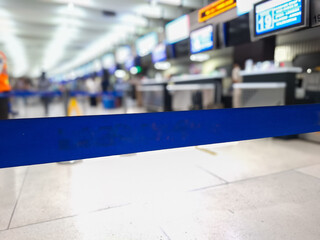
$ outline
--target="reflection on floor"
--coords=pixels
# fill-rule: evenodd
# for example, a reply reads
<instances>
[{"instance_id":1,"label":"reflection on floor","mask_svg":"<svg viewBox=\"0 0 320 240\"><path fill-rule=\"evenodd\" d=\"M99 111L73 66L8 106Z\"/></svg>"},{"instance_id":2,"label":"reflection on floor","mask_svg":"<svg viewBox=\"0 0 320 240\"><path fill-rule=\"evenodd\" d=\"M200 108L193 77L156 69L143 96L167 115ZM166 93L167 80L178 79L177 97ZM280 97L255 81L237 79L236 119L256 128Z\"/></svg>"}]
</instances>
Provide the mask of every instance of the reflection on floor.
<instances>
[{"instance_id":1,"label":"reflection on floor","mask_svg":"<svg viewBox=\"0 0 320 240\"><path fill-rule=\"evenodd\" d=\"M0 239L20 240L91 239L161 239L165 240L198 239L283 239L319 239L320 233L319 223L320 219L320 147L316 144L300 140L261 139L257 140L210 145L83 160L72 164L51 164L5 169L0 169Z\"/></svg>"}]
</instances>

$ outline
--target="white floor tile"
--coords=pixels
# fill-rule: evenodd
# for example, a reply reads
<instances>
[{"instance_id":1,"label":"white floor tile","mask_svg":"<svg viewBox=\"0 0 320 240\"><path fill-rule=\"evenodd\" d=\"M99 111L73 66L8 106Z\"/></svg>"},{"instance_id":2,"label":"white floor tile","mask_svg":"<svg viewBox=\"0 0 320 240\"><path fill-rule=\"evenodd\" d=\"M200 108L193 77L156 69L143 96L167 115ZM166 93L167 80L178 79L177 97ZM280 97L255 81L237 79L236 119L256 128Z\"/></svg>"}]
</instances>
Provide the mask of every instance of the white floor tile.
<instances>
[{"instance_id":1,"label":"white floor tile","mask_svg":"<svg viewBox=\"0 0 320 240\"><path fill-rule=\"evenodd\" d=\"M253 140L240 142L237 144L213 145L202 147L216 153L216 156L211 156L210 160L203 158L199 165L226 180L229 182L241 180L249 178L271 174L279 172L307 166L318 163L320 163L320 149L319 145L310 143L300 140L286 141L275 139L263 139L259 140Z\"/></svg>"},{"instance_id":2,"label":"white floor tile","mask_svg":"<svg viewBox=\"0 0 320 240\"><path fill-rule=\"evenodd\" d=\"M297 171L302 173L310 175L316 177L320 179L320 164L316 164L318 165L314 165L307 167L299 169L297 169Z\"/></svg>"},{"instance_id":3,"label":"white floor tile","mask_svg":"<svg viewBox=\"0 0 320 240\"><path fill-rule=\"evenodd\" d=\"M116 208L92 213L79 216L31 225L0 232L0 239L21 240L58 240L56 239L63 240L102 240L106 239L115 240L167 240L166 236L157 225L152 222L143 212L139 212L134 208L128 206L126 207Z\"/></svg>"},{"instance_id":4,"label":"white floor tile","mask_svg":"<svg viewBox=\"0 0 320 240\"><path fill-rule=\"evenodd\" d=\"M17 200L21 189L24 177L26 173L26 167L20 167L18 168L14 168L0 169L0 230L7 229Z\"/></svg>"},{"instance_id":5,"label":"white floor tile","mask_svg":"<svg viewBox=\"0 0 320 240\"><path fill-rule=\"evenodd\" d=\"M199 192L190 193L179 201L166 204L163 208L157 206L153 209L156 209L159 223L171 239L196 239L200 240L213 239L244 239L248 240L265 239L278 239L285 240L302 239L315 240L319 239L320 231L318 224L320 220L320 208L319 204L320 196L320 180L293 171L290 172L253 179L214 188Z\"/></svg>"},{"instance_id":6,"label":"white floor tile","mask_svg":"<svg viewBox=\"0 0 320 240\"><path fill-rule=\"evenodd\" d=\"M149 200L177 194L191 190L224 183L223 181L194 166L193 161L200 154L192 149L180 149L182 150L160 151L127 156L119 156L104 158L86 160L74 165L49 164L30 167L28 176L14 215L12 220L11 227L16 227L30 224L78 214L134 202L141 202Z\"/></svg>"}]
</instances>

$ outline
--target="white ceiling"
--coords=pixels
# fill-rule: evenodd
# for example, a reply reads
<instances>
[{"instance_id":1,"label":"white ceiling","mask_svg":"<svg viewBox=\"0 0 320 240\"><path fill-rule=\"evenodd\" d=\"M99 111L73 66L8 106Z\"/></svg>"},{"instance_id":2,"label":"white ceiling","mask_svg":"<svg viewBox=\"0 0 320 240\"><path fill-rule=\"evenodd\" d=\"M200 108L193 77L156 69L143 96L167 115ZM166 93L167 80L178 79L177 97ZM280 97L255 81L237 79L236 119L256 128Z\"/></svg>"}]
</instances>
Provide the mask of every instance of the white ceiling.
<instances>
[{"instance_id":1,"label":"white ceiling","mask_svg":"<svg viewBox=\"0 0 320 240\"><path fill-rule=\"evenodd\" d=\"M140 35L163 26L164 22L178 17L183 14L201 7L209 1L203 0L0 0L0 49L8 55L10 74L16 77L25 76L37 77L42 69L52 74L68 71L97 57L110 50L119 44L131 41ZM104 15L102 11L114 12L114 16Z\"/></svg>"}]
</instances>

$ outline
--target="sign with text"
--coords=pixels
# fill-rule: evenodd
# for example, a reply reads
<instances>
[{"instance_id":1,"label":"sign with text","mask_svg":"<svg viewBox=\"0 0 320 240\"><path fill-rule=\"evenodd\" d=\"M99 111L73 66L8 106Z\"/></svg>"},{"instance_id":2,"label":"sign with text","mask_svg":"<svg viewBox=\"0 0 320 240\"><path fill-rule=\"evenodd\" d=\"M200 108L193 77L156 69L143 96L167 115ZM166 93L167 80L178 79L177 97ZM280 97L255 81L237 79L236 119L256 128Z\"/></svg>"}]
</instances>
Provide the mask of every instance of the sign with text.
<instances>
[{"instance_id":1,"label":"sign with text","mask_svg":"<svg viewBox=\"0 0 320 240\"><path fill-rule=\"evenodd\" d=\"M312 27L320 26L320 2L319 0L315 0L311 2L311 21Z\"/></svg>"},{"instance_id":2,"label":"sign with text","mask_svg":"<svg viewBox=\"0 0 320 240\"><path fill-rule=\"evenodd\" d=\"M204 22L208 20L231 9L235 8L237 5L236 0L218 0L199 10L198 15L198 21L200 22Z\"/></svg>"},{"instance_id":3,"label":"sign with text","mask_svg":"<svg viewBox=\"0 0 320 240\"><path fill-rule=\"evenodd\" d=\"M305 0L270 0L272 1L267 1L256 4L254 8L255 24L255 36L265 35L269 35L269 34L287 29L291 29L305 26Z\"/></svg>"}]
</instances>

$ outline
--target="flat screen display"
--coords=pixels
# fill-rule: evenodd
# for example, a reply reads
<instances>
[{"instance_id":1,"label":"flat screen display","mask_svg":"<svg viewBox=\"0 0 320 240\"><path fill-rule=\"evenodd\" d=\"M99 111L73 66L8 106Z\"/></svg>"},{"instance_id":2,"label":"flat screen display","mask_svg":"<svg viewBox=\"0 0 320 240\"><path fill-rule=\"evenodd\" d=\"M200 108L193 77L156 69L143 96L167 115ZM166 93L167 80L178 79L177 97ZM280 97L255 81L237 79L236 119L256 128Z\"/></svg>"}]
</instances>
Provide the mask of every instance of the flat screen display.
<instances>
[{"instance_id":1,"label":"flat screen display","mask_svg":"<svg viewBox=\"0 0 320 240\"><path fill-rule=\"evenodd\" d=\"M230 21L223 24L223 30L222 34L223 38L223 42L222 42L226 47L235 46L251 42L250 28L249 19L249 14L245 14L235 19Z\"/></svg>"},{"instance_id":2,"label":"flat screen display","mask_svg":"<svg viewBox=\"0 0 320 240\"><path fill-rule=\"evenodd\" d=\"M110 74L113 74L116 69L116 64L114 55L111 53L109 54L107 54L103 56L102 60L102 64L104 68L109 70Z\"/></svg>"},{"instance_id":3,"label":"flat screen display","mask_svg":"<svg viewBox=\"0 0 320 240\"><path fill-rule=\"evenodd\" d=\"M168 44L173 44L188 38L190 33L190 20L189 15L184 15L166 24L165 29L166 36L166 40Z\"/></svg>"},{"instance_id":4,"label":"flat screen display","mask_svg":"<svg viewBox=\"0 0 320 240\"><path fill-rule=\"evenodd\" d=\"M286 29L292 28L305 25L304 18L305 20L305 0L270 0L255 4L254 8L255 24L255 36L261 36L266 35Z\"/></svg>"},{"instance_id":5,"label":"flat screen display","mask_svg":"<svg viewBox=\"0 0 320 240\"><path fill-rule=\"evenodd\" d=\"M262 0L237 0L237 12L238 16L240 16L250 12L253 8L254 4Z\"/></svg>"},{"instance_id":6,"label":"flat screen display","mask_svg":"<svg viewBox=\"0 0 320 240\"><path fill-rule=\"evenodd\" d=\"M164 61L167 59L166 49L166 45L162 43L158 45L157 46L152 53L152 59L153 63Z\"/></svg>"},{"instance_id":7,"label":"flat screen display","mask_svg":"<svg viewBox=\"0 0 320 240\"><path fill-rule=\"evenodd\" d=\"M213 25L208 25L206 26L191 32L190 36L190 40L191 52L193 54L202 52L210 50L214 48L214 34Z\"/></svg>"},{"instance_id":8,"label":"flat screen display","mask_svg":"<svg viewBox=\"0 0 320 240\"><path fill-rule=\"evenodd\" d=\"M129 57L125 62L125 67L128 71L129 70L133 67L135 66L135 62L133 57Z\"/></svg>"},{"instance_id":9,"label":"flat screen display","mask_svg":"<svg viewBox=\"0 0 320 240\"><path fill-rule=\"evenodd\" d=\"M156 32L152 32L139 38L136 42L136 51L138 55L138 56L143 57L151 53L158 43L158 36Z\"/></svg>"},{"instance_id":10,"label":"flat screen display","mask_svg":"<svg viewBox=\"0 0 320 240\"><path fill-rule=\"evenodd\" d=\"M121 46L117 48L115 54L116 62L120 64L124 64L128 58L131 58L129 57L133 54L131 54L131 50L130 46Z\"/></svg>"}]
</instances>

